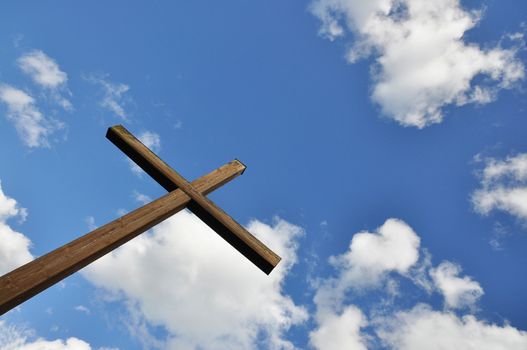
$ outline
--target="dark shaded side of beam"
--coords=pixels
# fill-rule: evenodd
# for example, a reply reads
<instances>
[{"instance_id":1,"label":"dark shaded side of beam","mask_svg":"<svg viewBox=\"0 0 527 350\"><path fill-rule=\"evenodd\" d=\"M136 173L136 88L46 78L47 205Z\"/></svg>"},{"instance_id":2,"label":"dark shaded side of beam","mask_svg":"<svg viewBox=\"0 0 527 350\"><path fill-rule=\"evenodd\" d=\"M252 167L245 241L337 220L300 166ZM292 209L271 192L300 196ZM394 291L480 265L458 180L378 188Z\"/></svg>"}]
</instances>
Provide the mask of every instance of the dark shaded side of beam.
<instances>
[{"instance_id":1,"label":"dark shaded side of beam","mask_svg":"<svg viewBox=\"0 0 527 350\"><path fill-rule=\"evenodd\" d=\"M191 200L186 207L190 210L217 233L221 237L264 272L269 275L276 265L271 264L268 260L263 258L262 255L253 249L245 242L237 236L232 234L230 230L223 224L202 207L195 202Z\"/></svg>"},{"instance_id":2,"label":"dark shaded side of beam","mask_svg":"<svg viewBox=\"0 0 527 350\"><path fill-rule=\"evenodd\" d=\"M125 139L120 136L117 131L125 133L135 138L135 137L124 128L118 129L116 127L112 127L107 130L106 138L109 140L138 165L142 169L164 188L166 191L170 192L178 188L170 179L150 162L140 153L135 151Z\"/></svg>"}]
</instances>

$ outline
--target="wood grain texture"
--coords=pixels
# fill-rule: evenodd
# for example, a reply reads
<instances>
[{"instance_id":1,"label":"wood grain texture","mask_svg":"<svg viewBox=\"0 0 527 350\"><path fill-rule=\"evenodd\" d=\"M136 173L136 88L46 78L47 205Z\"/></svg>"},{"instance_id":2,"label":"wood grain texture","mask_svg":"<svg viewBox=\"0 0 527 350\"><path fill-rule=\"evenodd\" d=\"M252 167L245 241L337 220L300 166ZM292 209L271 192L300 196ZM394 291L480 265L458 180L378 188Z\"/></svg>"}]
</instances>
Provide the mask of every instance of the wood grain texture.
<instances>
[{"instance_id":1,"label":"wood grain texture","mask_svg":"<svg viewBox=\"0 0 527 350\"><path fill-rule=\"evenodd\" d=\"M186 207L192 199L183 191L178 189L171 192L150 203L127 214L83 236L0 277L0 315L4 313L77 271L162 221ZM193 182L192 186L200 193L207 194L243 173L245 166L238 161L234 160Z\"/></svg>"},{"instance_id":2,"label":"wood grain texture","mask_svg":"<svg viewBox=\"0 0 527 350\"><path fill-rule=\"evenodd\" d=\"M187 207L197 216L215 231L230 244L264 272L268 275L279 262L281 258L211 201L193 187L190 183L143 144L121 125L116 125L108 129L106 137L119 148L140 167L168 191L178 188L184 191L192 200Z\"/></svg>"}]
</instances>

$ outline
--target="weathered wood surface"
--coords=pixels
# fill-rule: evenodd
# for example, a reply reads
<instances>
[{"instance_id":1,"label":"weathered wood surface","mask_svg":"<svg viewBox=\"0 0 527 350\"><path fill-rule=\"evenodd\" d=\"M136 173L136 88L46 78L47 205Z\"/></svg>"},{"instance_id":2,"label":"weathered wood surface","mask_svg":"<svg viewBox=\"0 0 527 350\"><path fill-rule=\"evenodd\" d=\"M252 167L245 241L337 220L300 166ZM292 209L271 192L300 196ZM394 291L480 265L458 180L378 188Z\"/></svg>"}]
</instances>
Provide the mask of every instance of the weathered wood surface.
<instances>
[{"instance_id":1,"label":"weathered wood surface","mask_svg":"<svg viewBox=\"0 0 527 350\"><path fill-rule=\"evenodd\" d=\"M221 209L197 190L191 184L144 145L121 125L109 127L106 137L111 141L148 174L169 192L177 188L184 191L192 200L187 207L197 216L215 231L230 244L268 275L279 262L281 258L239 224Z\"/></svg>"},{"instance_id":2,"label":"weathered wood surface","mask_svg":"<svg viewBox=\"0 0 527 350\"><path fill-rule=\"evenodd\" d=\"M84 267L133 238L186 207L192 199L183 191L178 189L95 230L0 277L0 315L4 313ZM192 187L204 196L244 172L245 166L236 160L221 167L193 182Z\"/></svg>"}]
</instances>

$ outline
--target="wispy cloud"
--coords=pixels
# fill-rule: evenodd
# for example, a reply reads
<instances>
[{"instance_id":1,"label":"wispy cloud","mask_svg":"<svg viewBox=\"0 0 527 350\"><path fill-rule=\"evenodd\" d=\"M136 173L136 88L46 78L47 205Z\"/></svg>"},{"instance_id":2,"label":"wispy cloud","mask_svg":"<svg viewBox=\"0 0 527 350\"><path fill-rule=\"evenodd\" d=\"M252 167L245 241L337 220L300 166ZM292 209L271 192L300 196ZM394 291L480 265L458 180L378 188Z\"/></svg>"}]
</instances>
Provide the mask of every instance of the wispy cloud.
<instances>
[{"instance_id":1,"label":"wispy cloud","mask_svg":"<svg viewBox=\"0 0 527 350\"><path fill-rule=\"evenodd\" d=\"M83 77L88 81L102 88L102 98L100 102L100 106L111 112L116 116L126 121L129 119L125 110L124 107L129 98L125 95L130 89L129 85L121 83L115 83L108 80L106 75L88 75Z\"/></svg>"},{"instance_id":2,"label":"wispy cloud","mask_svg":"<svg viewBox=\"0 0 527 350\"><path fill-rule=\"evenodd\" d=\"M174 129L181 129L183 126L183 121L179 119L174 123Z\"/></svg>"},{"instance_id":3,"label":"wispy cloud","mask_svg":"<svg viewBox=\"0 0 527 350\"><path fill-rule=\"evenodd\" d=\"M0 84L0 99L7 107L7 117L14 125L21 139L27 146L32 148L41 147L50 147L49 136L58 130L64 127L64 124L54 119L44 117L44 116L36 106L34 98L23 91L6 84Z\"/></svg>"},{"instance_id":4,"label":"wispy cloud","mask_svg":"<svg viewBox=\"0 0 527 350\"><path fill-rule=\"evenodd\" d=\"M83 305L78 305L74 307L74 310L79 312L84 313L87 315L90 315L91 313L90 309Z\"/></svg>"},{"instance_id":5,"label":"wispy cloud","mask_svg":"<svg viewBox=\"0 0 527 350\"><path fill-rule=\"evenodd\" d=\"M95 223L95 218L92 216L88 216L85 218L85 222L88 227L89 230L92 231L96 229L97 227Z\"/></svg>"},{"instance_id":6,"label":"wispy cloud","mask_svg":"<svg viewBox=\"0 0 527 350\"><path fill-rule=\"evenodd\" d=\"M139 134L138 138L143 144L149 148L154 152L156 152L160 151L161 147L161 140L159 134L156 133L151 131L144 131Z\"/></svg>"},{"instance_id":7,"label":"wispy cloud","mask_svg":"<svg viewBox=\"0 0 527 350\"><path fill-rule=\"evenodd\" d=\"M523 36L520 32L506 37L512 41L507 49L500 45L483 49L474 43L467 43L464 34L478 24L482 16L482 11L468 11L462 8L458 0L406 0L396 1L378 0L366 1L344 0L314 0L311 5L311 12L321 20L320 34L331 40L352 36L354 41L347 54L348 61L353 63L362 58L373 56L376 60L373 66L373 81L372 100L379 104L383 113L403 125L421 128L443 121L443 108L448 105L485 104L495 100L499 90L511 88L525 77L525 67L516 53L523 45ZM474 80L476 76L484 76L486 79Z\"/></svg>"},{"instance_id":8,"label":"wispy cloud","mask_svg":"<svg viewBox=\"0 0 527 350\"><path fill-rule=\"evenodd\" d=\"M134 190L133 195L134 200L142 204L143 205L148 203L152 201L152 198L149 196L142 193L137 192L139 191L135 191Z\"/></svg>"},{"instance_id":9,"label":"wispy cloud","mask_svg":"<svg viewBox=\"0 0 527 350\"><path fill-rule=\"evenodd\" d=\"M65 72L61 71L57 63L43 52L39 50L35 50L20 57L18 60L19 67L32 78L35 83L48 88L57 88L63 85L67 82L67 75Z\"/></svg>"},{"instance_id":10,"label":"wispy cloud","mask_svg":"<svg viewBox=\"0 0 527 350\"><path fill-rule=\"evenodd\" d=\"M527 221L527 153L521 153L514 156L510 156L503 160L492 158L483 160L485 164L484 168L480 174L481 179L480 182L481 188L475 191L471 197L475 210L480 213L486 215L495 210L505 211L523 221Z\"/></svg>"},{"instance_id":11,"label":"wispy cloud","mask_svg":"<svg viewBox=\"0 0 527 350\"><path fill-rule=\"evenodd\" d=\"M67 74L61 70L55 60L50 57L40 50L34 50L20 57L17 62L21 70L30 76L34 83L46 89L51 95L52 99L56 101L60 106L67 110L71 110L73 108L71 102L62 95L61 92L70 93L67 89L66 85L68 78Z\"/></svg>"},{"instance_id":12,"label":"wispy cloud","mask_svg":"<svg viewBox=\"0 0 527 350\"><path fill-rule=\"evenodd\" d=\"M509 235L510 235L510 233L506 226L497 221L494 225L491 239L489 241L490 246L494 249L494 250L499 251L504 249L504 238Z\"/></svg>"}]
</instances>

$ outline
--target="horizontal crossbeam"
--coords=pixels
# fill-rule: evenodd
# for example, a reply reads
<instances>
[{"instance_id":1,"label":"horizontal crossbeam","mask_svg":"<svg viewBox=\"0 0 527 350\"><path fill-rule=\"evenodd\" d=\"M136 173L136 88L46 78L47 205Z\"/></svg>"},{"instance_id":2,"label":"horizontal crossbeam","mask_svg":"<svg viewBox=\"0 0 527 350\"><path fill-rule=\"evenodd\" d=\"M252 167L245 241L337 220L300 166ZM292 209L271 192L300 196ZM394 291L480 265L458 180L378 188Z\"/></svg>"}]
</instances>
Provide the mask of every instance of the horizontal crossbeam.
<instances>
[{"instance_id":1,"label":"horizontal crossbeam","mask_svg":"<svg viewBox=\"0 0 527 350\"><path fill-rule=\"evenodd\" d=\"M169 192L177 188L185 192L192 200L187 207L197 216L215 231L230 244L264 272L268 275L279 262L281 258L261 242L210 200L193 187L189 182L162 160L121 125L117 125L108 129L106 137L120 149L141 168Z\"/></svg>"},{"instance_id":2,"label":"horizontal crossbeam","mask_svg":"<svg viewBox=\"0 0 527 350\"><path fill-rule=\"evenodd\" d=\"M28 299L53 285L142 233L186 207L192 199L184 191L177 189L150 203L143 206L75 240L0 277L0 316ZM193 182L192 187L204 196L243 173L245 166L236 160L221 167Z\"/></svg>"}]
</instances>

